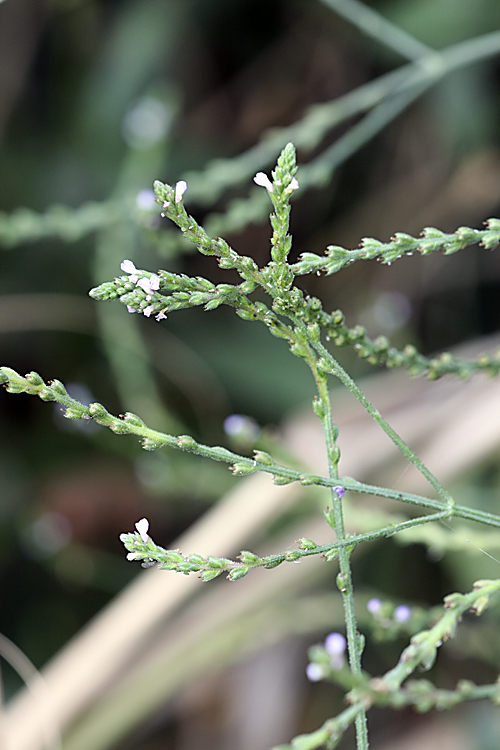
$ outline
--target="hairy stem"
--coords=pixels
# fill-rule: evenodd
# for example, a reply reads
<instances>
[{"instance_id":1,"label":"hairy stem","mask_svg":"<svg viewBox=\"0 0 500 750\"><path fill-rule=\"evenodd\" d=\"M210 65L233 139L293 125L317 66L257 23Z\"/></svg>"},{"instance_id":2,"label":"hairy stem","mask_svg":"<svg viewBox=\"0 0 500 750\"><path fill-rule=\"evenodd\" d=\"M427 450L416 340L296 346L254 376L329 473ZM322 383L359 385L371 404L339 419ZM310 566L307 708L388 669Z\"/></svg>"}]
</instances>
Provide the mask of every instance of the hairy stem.
<instances>
[{"instance_id":1,"label":"hairy stem","mask_svg":"<svg viewBox=\"0 0 500 750\"><path fill-rule=\"evenodd\" d=\"M331 492L332 510L337 540L340 544L338 551L339 567L339 573L337 579L337 585L342 596L346 629L349 662L352 673L355 677L362 677L360 641L357 628L350 558L352 549L344 544L347 539L344 523L341 494L332 487ZM326 444L330 479L338 479L338 468L339 452L336 443L337 429L333 422L330 399L326 379L318 370L315 363L311 368L316 381L322 414L321 418ZM366 712L362 709L355 718L357 750L369 750Z\"/></svg>"}]
</instances>

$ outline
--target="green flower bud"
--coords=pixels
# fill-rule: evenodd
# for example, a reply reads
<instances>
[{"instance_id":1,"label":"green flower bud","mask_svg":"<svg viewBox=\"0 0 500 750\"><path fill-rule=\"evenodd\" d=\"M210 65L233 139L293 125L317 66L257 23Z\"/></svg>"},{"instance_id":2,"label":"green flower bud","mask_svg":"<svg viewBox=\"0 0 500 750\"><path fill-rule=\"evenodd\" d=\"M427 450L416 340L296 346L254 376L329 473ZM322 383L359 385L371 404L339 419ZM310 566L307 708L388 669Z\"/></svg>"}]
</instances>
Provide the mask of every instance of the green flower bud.
<instances>
[{"instance_id":1,"label":"green flower bud","mask_svg":"<svg viewBox=\"0 0 500 750\"><path fill-rule=\"evenodd\" d=\"M136 427L146 427L145 423L143 422L141 418L134 414L130 412L126 412L124 416L123 415L123 420L128 424L132 425Z\"/></svg>"},{"instance_id":2,"label":"green flower bud","mask_svg":"<svg viewBox=\"0 0 500 750\"><path fill-rule=\"evenodd\" d=\"M192 554L188 556L188 560L190 563L202 566L206 564L206 559L202 556L198 554Z\"/></svg>"},{"instance_id":3,"label":"green flower bud","mask_svg":"<svg viewBox=\"0 0 500 750\"><path fill-rule=\"evenodd\" d=\"M346 593L348 590L348 578L346 574L344 573L339 573L336 578L336 583L337 587L341 593Z\"/></svg>"},{"instance_id":4,"label":"green flower bud","mask_svg":"<svg viewBox=\"0 0 500 750\"><path fill-rule=\"evenodd\" d=\"M324 419L325 415L325 410L323 402L316 396L315 396L312 403L313 410L316 415L321 419Z\"/></svg>"},{"instance_id":5,"label":"green flower bud","mask_svg":"<svg viewBox=\"0 0 500 750\"><path fill-rule=\"evenodd\" d=\"M259 450L254 450L254 456L256 461L263 464L268 465L274 465L275 463L274 459L267 452Z\"/></svg>"},{"instance_id":6,"label":"green flower bud","mask_svg":"<svg viewBox=\"0 0 500 750\"><path fill-rule=\"evenodd\" d=\"M233 472L235 476L243 476L248 475L254 473L257 469L256 465L251 465L239 463L236 463L229 467L231 472Z\"/></svg>"},{"instance_id":7,"label":"green flower bud","mask_svg":"<svg viewBox=\"0 0 500 750\"><path fill-rule=\"evenodd\" d=\"M166 445L166 441L159 439L145 438L141 441L141 445L144 450L152 451L163 447Z\"/></svg>"},{"instance_id":8,"label":"green flower bud","mask_svg":"<svg viewBox=\"0 0 500 750\"><path fill-rule=\"evenodd\" d=\"M246 565L256 565L262 562L261 558L249 551L243 550L238 556L242 563Z\"/></svg>"},{"instance_id":9,"label":"green flower bud","mask_svg":"<svg viewBox=\"0 0 500 750\"><path fill-rule=\"evenodd\" d=\"M44 386L45 384L43 380L39 374L33 371L26 375L26 380L28 380L32 385L39 386ZM5 369L7 368L2 368Z\"/></svg>"},{"instance_id":10,"label":"green flower bud","mask_svg":"<svg viewBox=\"0 0 500 750\"><path fill-rule=\"evenodd\" d=\"M222 570L208 569L201 571L200 577L202 581L207 582L214 579L215 578L221 574Z\"/></svg>"},{"instance_id":11,"label":"green flower bud","mask_svg":"<svg viewBox=\"0 0 500 750\"><path fill-rule=\"evenodd\" d=\"M192 450L196 449L197 445L196 441L190 436L186 435L177 436L177 440L176 440L178 447L184 450Z\"/></svg>"},{"instance_id":12,"label":"green flower bud","mask_svg":"<svg viewBox=\"0 0 500 750\"><path fill-rule=\"evenodd\" d=\"M283 486L288 484L292 482L293 480L289 478L281 476L274 476L273 481L274 484L279 486Z\"/></svg>"},{"instance_id":13,"label":"green flower bud","mask_svg":"<svg viewBox=\"0 0 500 750\"><path fill-rule=\"evenodd\" d=\"M235 581L240 579L246 576L249 571L248 567L238 567L233 569L227 574L227 579L231 581Z\"/></svg>"},{"instance_id":14,"label":"green flower bud","mask_svg":"<svg viewBox=\"0 0 500 750\"><path fill-rule=\"evenodd\" d=\"M305 538L302 538L297 541L301 550L313 550L317 548L318 546L315 542L309 539Z\"/></svg>"},{"instance_id":15,"label":"green flower bud","mask_svg":"<svg viewBox=\"0 0 500 750\"><path fill-rule=\"evenodd\" d=\"M80 409L71 407L67 407L63 412L63 416L68 419L77 420L81 419L86 416L84 409Z\"/></svg>"},{"instance_id":16,"label":"green flower bud","mask_svg":"<svg viewBox=\"0 0 500 750\"><path fill-rule=\"evenodd\" d=\"M52 391L48 388L42 388L38 394L41 399L45 401L55 401L56 398ZM10 392L21 392L25 390L23 387L19 386L16 387L14 384L10 385L9 383L8 389ZM12 389L16 388L16 391Z\"/></svg>"}]
</instances>

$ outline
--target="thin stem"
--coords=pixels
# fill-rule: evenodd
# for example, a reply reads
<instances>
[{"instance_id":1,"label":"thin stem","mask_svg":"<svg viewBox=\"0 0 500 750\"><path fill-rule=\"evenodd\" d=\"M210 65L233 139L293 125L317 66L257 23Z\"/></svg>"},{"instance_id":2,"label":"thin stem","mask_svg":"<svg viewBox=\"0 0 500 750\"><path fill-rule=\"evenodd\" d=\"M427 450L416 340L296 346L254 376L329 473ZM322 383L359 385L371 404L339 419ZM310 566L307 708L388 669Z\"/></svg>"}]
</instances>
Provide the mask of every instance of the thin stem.
<instances>
[{"instance_id":1,"label":"thin stem","mask_svg":"<svg viewBox=\"0 0 500 750\"><path fill-rule=\"evenodd\" d=\"M25 378L9 367L0 367L0 381L10 393L26 393L38 396L46 401L55 401L65 407L64 416L74 419L92 419L119 434L128 434L141 438L146 449L153 450L162 447L167 447L185 451L215 460L243 467L245 471L235 471L236 474L247 474L256 471L268 473L275 477L292 482L297 481L304 485L317 485L331 488L337 486L361 494L387 498L439 512L446 511L448 515L500 528L500 515L472 508L415 494L364 483L348 477L330 478L285 467L275 462L271 464L234 453L220 446L209 446L199 443L187 435L175 436L150 428L137 418L127 413L124 417L114 417L99 404L86 405L69 396L60 382L45 383L37 373L30 373Z\"/></svg>"},{"instance_id":2,"label":"thin stem","mask_svg":"<svg viewBox=\"0 0 500 750\"><path fill-rule=\"evenodd\" d=\"M358 0L322 0L323 3L348 20L359 29L368 35L395 51L406 59L417 60L434 52L433 50L368 6Z\"/></svg>"},{"instance_id":3,"label":"thin stem","mask_svg":"<svg viewBox=\"0 0 500 750\"><path fill-rule=\"evenodd\" d=\"M409 447L393 428L389 425L379 412L371 403L353 380L337 361L320 342L315 342L314 347L321 356L323 365L345 385L363 406L370 415L379 425L403 454L418 470L451 508L455 505L453 498L437 479Z\"/></svg>"},{"instance_id":4,"label":"thin stem","mask_svg":"<svg viewBox=\"0 0 500 750\"><path fill-rule=\"evenodd\" d=\"M337 584L342 596L346 629L349 663L352 674L357 677L362 676L360 643L357 626L350 560L352 549L344 544L347 538L344 523L341 495L333 487L331 491L332 509L337 540L340 544L338 551L339 569ZM330 479L338 479L338 466L339 452L336 443L337 429L332 420L332 413L330 399L326 379L323 374L318 371L315 361L311 368L316 382L323 415L321 419L326 443ZM357 750L369 750L366 712L362 710L357 714L355 719ZM299 327L305 332L303 324Z\"/></svg>"}]
</instances>

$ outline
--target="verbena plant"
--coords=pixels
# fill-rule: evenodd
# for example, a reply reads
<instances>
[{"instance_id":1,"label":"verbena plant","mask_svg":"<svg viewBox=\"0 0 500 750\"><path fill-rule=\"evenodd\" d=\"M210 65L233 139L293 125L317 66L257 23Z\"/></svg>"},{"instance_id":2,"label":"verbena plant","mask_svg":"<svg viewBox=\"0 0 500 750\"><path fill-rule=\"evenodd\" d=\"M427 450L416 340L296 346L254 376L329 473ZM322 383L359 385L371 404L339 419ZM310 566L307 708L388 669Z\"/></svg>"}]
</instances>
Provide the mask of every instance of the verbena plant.
<instances>
[{"instance_id":1,"label":"verbena plant","mask_svg":"<svg viewBox=\"0 0 500 750\"><path fill-rule=\"evenodd\" d=\"M336 747L347 728L354 723L358 750L368 748L367 712L374 706L415 707L420 711L449 708L463 701L485 698L500 703L500 682L480 686L461 680L454 689L441 689L425 678L409 679L418 670L430 670L441 644L454 635L463 614L470 611L480 615L500 588L500 580L478 580L468 594L453 593L445 597L443 607L414 618L411 609L371 599L368 605L375 629L395 636L401 628L413 635L394 668L375 678L363 670L362 661L365 639L358 629L350 559L357 544L394 536L403 530L456 517L500 528L499 515L459 505L376 409L330 351L333 347L350 346L369 363L407 369L411 375L423 374L432 379L450 374L464 378L480 370L496 376L500 368L500 355L483 354L474 361L465 361L448 354L429 359L410 346L397 351L384 336L371 340L362 327L348 328L341 311L326 312L319 299L307 297L295 283L297 277L309 274L332 274L359 260L376 260L388 264L411 252L452 254L476 242L489 249L500 243L500 219L489 219L484 230L461 227L451 235L426 227L419 238L397 232L388 244L365 238L355 251L331 245L323 256L305 252L295 263L288 262L293 238L289 234L290 200L299 186L294 147L290 142L282 151L271 179L261 171L253 178L272 202L271 224L273 229L269 262L261 269L251 257L241 255L220 237L211 237L185 209L182 198L188 186L184 180L171 187L158 181L154 184L156 199L166 215L201 254L214 256L221 268L239 274L240 284L214 284L208 279L160 270L155 273L138 268L128 259L120 265L124 274L90 291L95 300L119 300L131 314L142 314L161 323L174 311L200 305L209 311L226 304L247 322L263 324L272 335L288 342L291 354L302 359L309 368L317 390L312 406L322 425L328 464L328 477L283 466L268 453L257 449L251 458L217 446L202 445L189 435L175 436L149 428L138 415L129 412L115 417L99 402L87 406L72 398L58 379L46 383L35 371L23 377L9 367L0 367L0 380L10 393L27 393L62 405L65 418L73 420L90 419L120 435L137 435L146 451L173 448L227 463L235 475L242 476L258 472L268 472L279 486L292 482L329 488L331 505L325 509L325 520L332 530L332 542L320 545L305 537L298 540L297 547L262 557L243 549L235 560L164 549L151 539L147 519L138 520L136 532L121 535L128 559L187 575L194 573L207 582L224 573L234 582L260 567L268 569L317 554L338 566L336 583L343 602L346 636L336 632L310 651L309 679L337 682L345 691L346 708L311 734L301 735L280 749L307 750ZM399 449L427 480L433 492L425 496L367 484L341 475L338 437L328 388L331 375L348 388ZM350 534L345 531L343 505L359 494L382 497L417 507L417 515L367 533ZM268 304L253 297L267 295Z\"/></svg>"}]
</instances>

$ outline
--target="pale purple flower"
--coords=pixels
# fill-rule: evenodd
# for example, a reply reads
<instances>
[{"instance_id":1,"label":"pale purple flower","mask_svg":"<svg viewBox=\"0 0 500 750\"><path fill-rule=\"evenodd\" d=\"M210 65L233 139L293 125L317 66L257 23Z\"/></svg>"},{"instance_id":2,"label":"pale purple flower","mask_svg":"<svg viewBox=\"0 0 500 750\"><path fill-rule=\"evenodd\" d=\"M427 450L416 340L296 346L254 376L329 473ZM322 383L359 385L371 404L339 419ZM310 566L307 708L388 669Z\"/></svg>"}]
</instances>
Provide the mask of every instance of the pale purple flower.
<instances>
[{"instance_id":1,"label":"pale purple flower","mask_svg":"<svg viewBox=\"0 0 500 750\"><path fill-rule=\"evenodd\" d=\"M402 623L407 621L411 616L411 609L406 605L399 605L394 611L393 616L395 621Z\"/></svg>"},{"instance_id":2,"label":"pale purple flower","mask_svg":"<svg viewBox=\"0 0 500 750\"><path fill-rule=\"evenodd\" d=\"M155 274L152 274L151 277L144 277L137 281L137 285L144 290L147 294L151 294L155 291L159 289L160 281L159 277Z\"/></svg>"},{"instance_id":3,"label":"pale purple flower","mask_svg":"<svg viewBox=\"0 0 500 750\"><path fill-rule=\"evenodd\" d=\"M129 313L135 313L137 310L128 305L127 304L127 309Z\"/></svg>"},{"instance_id":4,"label":"pale purple flower","mask_svg":"<svg viewBox=\"0 0 500 750\"><path fill-rule=\"evenodd\" d=\"M162 310L159 314L155 316L156 321L158 321L158 322L164 319L167 319L167 314L165 310Z\"/></svg>"},{"instance_id":5,"label":"pale purple flower","mask_svg":"<svg viewBox=\"0 0 500 750\"><path fill-rule=\"evenodd\" d=\"M325 649L330 656L330 665L332 669L337 670L341 669L344 664L346 645L346 638L340 633L335 632L329 634L326 638L324 643Z\"/></svg>"},{"instance_id":6,"label":"pale purple flower","mask_svg":"<svg viewBox=\"0 0 500 750\"><path fill-rule=\"evenodd\" d=\"M273 192L273 185L266 174L263 172L259 172L253 178L254 182L258 185L266 188L270 193Z\"/></svg>"},{"instance_id":7,"label":"pale purple flower","mask_svg":"<svg viewBox=\"0 0 500 750\"><path fill-rule=\"evenodd\" d=\"M314 682L321 680L324 674L322 667L316 663L312 662L307 665L306 670L306 675L309 681Z\"/></svg>"},{"instance_id":8,"label":"pale purple flower","mask_svg":"<svg viewBox=\"0 0 500 750\"><path fill-rule=\"evenodd\" d=\"M377 612L381 607L381 601L377 598L373 598L368 601L367 605L367 609L369 613L373 614Z\"/></svg>"},{"instance_id":9,"label":"pale purple flower","mask_svg":"<svg viewBox=\"0 0 500 750\"><path fill-rule=\"evenodd\" d=\"M175 202L178 204L181 200L184 193L186 192L187 188L187 183L182 180L176 183L175 192Z\"/></svg>"},{"instance_id":10,"label":"pale purple flower","mask_svg":"<svg viewBox=\"0 0 500 750\"><path fill-rule=\"evenodd\" d=\"M325 640L325 649L331 656L335 655L344 654L346 647L346 639L342 634L337 632L333 632L328 635Z\"/></svg>"},{"instance_id":11,"label":"pale purple flower","mask_svg":"<svg viewBox=\"0 0 500 750\"><path fill-rule=\"evenodd\" d=\"M337 494L340 500L341 499L345 493L345 488L344 488L340 486L336 486L332 488Z\"/></svg>"},{"instance_id":12,"label":"pale purple flower","mask_svg":"<svg viewBox=\"0 0 500 750\"><path fill-rule=\"evenodd\" d=\"M151 305L147 307L142 311L144 316L146 317L150 317L150 316L154 311L155 310L155 306L153 305Z\"/></svg>"},{"instance_id":13,"label":"pale purple flower","mask_svg":"<svg viewBox=\"0 0 500 750\"><path fill-rule=\"evenodd\" d=\"M140 535L142 540L146 545L149 541L149 537L147 533L149 528L149 521L145 518L140 519L135 525L136 530Z\"/></svg>"},{"instance_id":14,"label":"pale purple flower","mask_svg":"<svg viewBox=\"0 0 500 750\"><path fill-rule=\"evenodd\" d=\"M243 441L252 442L256 440L259 434L259 428L257 424L252 418L245 415L236 414L232 414L225 419L223 425L224 430L227 435Z\"/></svg>"},{"instance_id":15,"label":"pale purple flower","mask_svg":"<svg viewBox=\"0 0 500 750\"><path fill-rule=\"evenodd\" d=\"M156 198L155 194L152 190L148 189L143 189L137 194L136 199L136 205L139 209L144 210L150 210L156 206Z\"/></svg>"}]
</instances>

